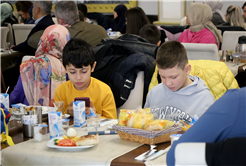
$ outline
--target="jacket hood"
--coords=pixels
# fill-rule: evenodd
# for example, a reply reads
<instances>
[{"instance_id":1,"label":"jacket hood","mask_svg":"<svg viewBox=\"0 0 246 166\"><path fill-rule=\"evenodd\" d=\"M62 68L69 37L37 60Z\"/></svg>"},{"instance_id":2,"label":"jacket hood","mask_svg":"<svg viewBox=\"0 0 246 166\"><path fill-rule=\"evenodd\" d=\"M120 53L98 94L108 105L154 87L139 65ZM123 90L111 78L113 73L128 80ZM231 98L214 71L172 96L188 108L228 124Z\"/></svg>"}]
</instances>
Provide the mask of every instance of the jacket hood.
<instances>
[{"instance_id":1,"label":"jacket hood","mask_svg":"<svg viewBox=\"0 0 246 166\"><path fill-rule=\"evenodd\" d=\"M192 95L196 93L198 93L207 89L209 90L209 89L206 85L204 81L200 78L196 76L189 76L191 75L187 76L193 81L191 84L179 90L174 92L172 91L163 84L164 88L166 89L167 93L175 93L181 95Z\"/></svg>"}]
</instances>

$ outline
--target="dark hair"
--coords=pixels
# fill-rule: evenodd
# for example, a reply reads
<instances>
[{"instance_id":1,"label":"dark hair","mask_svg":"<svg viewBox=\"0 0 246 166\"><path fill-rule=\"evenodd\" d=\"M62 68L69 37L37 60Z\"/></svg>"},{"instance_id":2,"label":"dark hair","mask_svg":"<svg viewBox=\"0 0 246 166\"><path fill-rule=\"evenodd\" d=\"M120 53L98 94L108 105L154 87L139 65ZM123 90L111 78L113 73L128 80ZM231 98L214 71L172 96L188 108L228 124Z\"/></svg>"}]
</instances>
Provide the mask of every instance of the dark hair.
<instances>
[{"instance_id":1,"label":"dark hair","mask_svg":"<svg viewBox=\"0 0 246 166\"><path fill-rule=\"evenodd\" d=\"M155 45L160 41L161 33L160 31L155 25L151 24L147 24L145 25L140 29L139 36L140 36L148 40L151 44L155 44Z\"/></svg>"},{"instance_id":2,"label":"dark hair","mask_svg":"<svg viewBox=\"0 0 246 166\"><path fill-rule=\"evenodd\" d=\"M127 25L126 26L126 33L131 34L139 35L139 31L144 25L149 24L150 24L149 20L142 8L138 7L133 7L135 8L132 8L126 11L126 15L125 13Z\"/></svg>"},{"instance_id":3,"label":"dark hair","mask_svg":"<svg viewBox=\"0 0 246 166\"><path fill-rule=\"evenodd\" d=\"M15 3L18 12L21 11L25 13L29 13L29 8L34 4L30 1L17 1L16 4Z\"/></svg>"},{"instance_id":4,"label":"dark hair","mask_svg":"<svg viewBox=\"0 0 246 166\"><path fill-rule=\"evenodd\" d=\"M167 41L161 45L157 53L156 60L157 67L162 69L166 69L175 67L176 65L183 70L184 70L186 65L188 62L187 54L185 49L183 45L179 42L177 41Z\"/></svg>"},{"instance_id":5,"label":"dark hair","mask_svg":"<svg viewBox=\"0 0 246 166\"><path fill-rule=\"evenodd\" d=\"M245 2L242 7L243 10L246 5L246 2Z\"/></svg>"},{"instance_id":6,"label":"dark hair","mask_svg":"<svg viewBox=\"0 0 246 166\"><path fill-rule=\"evenodd\" d=\"M80 21L84 21L84 15L83 14L79 9L78 13L79 11L79 17Z\"/></svg>"},{"instance_id":7,"label":"dark hair","mask_svg":"<svg viewBox=\"0 0 246 166\"><path fill-rule=\"evenodd\" d=\"M86 5L81 3L82 4L77 4L78 10L81 11L84 17L87 17L87 6Z\"/></svg>"},{"instance_id":8,"label":"dark hair","mask_svg":"<svg viewBox=\"0 0 246 166\"><path fill-rule=\"evenodd\" d=\"M68 41L63 50L63 66L66 68L67 65L71 64L77 68L83 68L83 66L87 66L89 65L92 67L95 61L94 54L94 53L91 46L85 41L81 39L75 38L73 38L69 41Z\"/></svg>"}]
</instances>

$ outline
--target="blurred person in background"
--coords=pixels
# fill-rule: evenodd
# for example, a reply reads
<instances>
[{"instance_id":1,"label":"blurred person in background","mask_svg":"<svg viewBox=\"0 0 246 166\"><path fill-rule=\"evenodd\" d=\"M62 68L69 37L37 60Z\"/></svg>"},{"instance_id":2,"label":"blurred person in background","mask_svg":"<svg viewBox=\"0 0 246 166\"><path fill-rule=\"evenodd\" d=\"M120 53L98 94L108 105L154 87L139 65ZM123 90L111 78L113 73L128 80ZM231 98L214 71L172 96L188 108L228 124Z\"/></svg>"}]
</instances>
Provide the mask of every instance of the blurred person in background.
<instances>
[{"instance_id":1,"label":"blurred person in background","mask_svg":"<svg viewBox=\"0 0 246 166\"><path fill-rule=\"evenodd\" d=\"M202 3L209 5L211 7L213 14L211 21L215 26L218 25L225 23L225 17L221 10L223 6L223 2L222 0L212 1L204 0L204 2Z\"/></svg>"},{"instance_id":2,"label":"blurred person in background","mask_svg":"<svg viewBox=\"0 0 246 166\"><path fill-rule=\"evenodd\" d=\"M180 36L178 40L179 42L186 43L205 43L216 44L218 47L220 44L221 41L222 43L222 38L221 31L216 28L214 24L210 21L213 15L212 10L209 6L205 4L195 3L191 3L188 9L186 16L187 17L186 22L189 26L190 25L189 29L186 29Z\"/></svg>"},{"instance_id":3,"label":"blurred person in background","mask_svg":"<svg viewBox=\"0 0 246 166\"><path fill-rule=\"evenodd\" d=\"M88 18L87 17L87 10L88 12L87 7L86 5L81 3L82 4L77 4L77 5L79 12L81 12L84 18L84 20L81 20L81 17L80 20L80 21L84 21L88 23L93 24L93 22Z\"/></svg>"},{"instance_id":4,"label":"blurred person in background","mask_svg":"<svg viewBox=\"0 0 246 166\"><path fill-rule=\"evenodd\" d=\"M84 21L80 21L78 12L78 8L75 2L73 1L60 1L56 4L55 9L55 13L57 20L59 24L65 26L69 31L72 39L73 38L78 38L84 40L93 47L101 43L102 38L108 38L106 31L102 26L88 23Z\"/></svg>"},{"instance_id":5,"label":"blurred person in background","mask_svg":"<svg viewBox=\"0 0 246 166\"><path fill-rule=\"evenodd\" d=\"M15 5L16 5L17 10L22 19L25 24L27 23L27 25L30 20L31 19L32 19L29 14L29 10L33 4L31 1L17 1Z\"/></svg>"},{"instance_id":6,"label":"blurred person in background","mask_svg":"<svg viewBox=\"0 0 246 166\"><path fill-rule=\"evenodd\" d=\"M111 25L110 26L112 29L112 31L117 31L121 32L121 34L127 33L126 32L126 21L125 14L127 10L126 6L122 4L118 5L117 5L114 10L113 15L114 15L114 19Z\"/></svg>"},{"instance_id":7,"label":"blurred person in background","mask_svg":"<svg viewBox=\"0 0 246 166\"><path fill-rule=\"evenodd\" d=\"M139 32L142 27L147 24L150 24L149 20L142 8L138 7L135 7L127 10L125 15L126 19L126 33L130 34L139 35Z\"/></svg>"},{"instance_id":8,"label":"blurred person in background","mask_svg":"<svg viewBox=\"0 0 246 166\"><path fill-rule=\"evenodd\" d=\"M2 2L1 5L1 26L7 26L9 22L12 26L12 24L18 24L18 21L13 14L13 8L11 4L7 2Z\"/></svg>"},{"instance_id":9,"label":"blurred person in background","mask_svg":"<svg viewBox=\"0 0 246 166\"><path fill-rule=\"evenodd\" d=\"M230 26L240 26L244 28L246 31L246 23L244 21L244 17L242 15L240 7L235 5L232 5L228 7L226 13L226 23L225 23L221 25Z\"/></svg>"},{"instance_id":10,"label":"blurred person in background","mask_svg":"<svg viewBox=\"0 0 246 166\"><path fill-rule=\"evenodd\" d=\"M244 22L246 22L246 2L245 2L242 7L243 12Z\"/></svg>"}]
</instances>

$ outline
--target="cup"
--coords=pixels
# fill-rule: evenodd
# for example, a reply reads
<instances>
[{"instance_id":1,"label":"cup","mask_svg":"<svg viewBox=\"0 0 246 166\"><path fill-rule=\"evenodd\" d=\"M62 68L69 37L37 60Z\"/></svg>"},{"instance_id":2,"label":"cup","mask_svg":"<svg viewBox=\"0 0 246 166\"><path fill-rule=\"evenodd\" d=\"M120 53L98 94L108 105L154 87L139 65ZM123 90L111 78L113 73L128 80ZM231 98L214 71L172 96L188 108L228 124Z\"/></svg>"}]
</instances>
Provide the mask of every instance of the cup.
<instances>
[{"instance_id":1,"label":"cup","mask_svg":"<svg viewBox=\"0 0 246 166\"><path fill-rule=\"evenodd\" d=\"M39 141L46 140L48 139L47 132L48 125L44 124L37 124L33 125L33 137L35 141Z\"/></svg>"},{"instance_id":2,"label":"cup","mask_svg":"<svg viewBox=\"0 0 246 166\"><path fill-rule=\"evenodd\" d=\"M234 52L232 56L233 58L233 62L235 65L239 65L240 64L240 60L241 56L240 53L236 52L235 53Z\"/></svg>"},{"instance_id":3,"label":"cup","mask_svg":"<svg viewBox=\"0 0 246 166\"><path fill-rule=\"evenodd\" d=\"M69 123L70 119L63 119L62 121L62 125L64 132L63 130L64 134L65 136L66 134L66 133L69 127Z\"/></svg>"},{"instance_id":4,"label":"cup","mask_svg":"<svg viewBox=\"0 0 246 166\"><path fill-rule=\"evenodd\" d=\"M10 50L10 42L6 42L5 44L5 48L6 50Z\"/></svg>"},{"instance_id":5,"label":"cup","mask_svg":"<svg viewBox=\"0 0 246 166\"><path fill-rule=\"evenodd\" d=\"M87 117L86 123L87 125L87 130L88 132L95 131L99 131L100 129L100 118L101 114L96 114L96 116L92 117Z\"/></svg>"},{"instance_id":6,"label":"cup","mask_svg":"<svg viewBox=\"0 0 246 166\"><path fill-rule=\"evenodd\" d=\"M64 101L54 101L54 105L58 108L57 112L62 112L63 115L64 113L63 109L64 103Z\"/></svg>"}]
</instances>

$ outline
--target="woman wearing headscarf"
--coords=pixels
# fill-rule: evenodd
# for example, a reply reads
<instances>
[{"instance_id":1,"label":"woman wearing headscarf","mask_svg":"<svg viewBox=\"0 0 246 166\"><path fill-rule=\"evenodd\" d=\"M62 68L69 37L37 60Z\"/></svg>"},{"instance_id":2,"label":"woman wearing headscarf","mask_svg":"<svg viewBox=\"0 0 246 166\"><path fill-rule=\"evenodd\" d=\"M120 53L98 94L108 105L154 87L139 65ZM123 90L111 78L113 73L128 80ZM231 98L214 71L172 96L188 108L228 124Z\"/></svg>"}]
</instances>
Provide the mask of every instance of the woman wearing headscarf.
<instances>
[{"instance_id":1,"label":"woman wearing headscarf","mask_svg":"<svg viewBox=\"0 0 246 166\"><path fill-rule=\"evenodd\" d=\"M245 24L244 19L242 15L240 7L235 5L232 5L228 7L226 13L226 23L225 23L221 25L230 26L240 26L244 28L246 31L246 22Z\"/></svg>"},{"instance_id":2,"label":"woman wearing headscarf","mask_svg":"<svg viewBox=\"0 0 246 166\"><path fill-rule=\"evenodd\" d=\"M221 10L223 6L223 2L222 0L212 1L204 0L204 4L206 4L210 6L212 10L213 14L213 18L212 16L211 22L215 25L219 25L225 23L225 17Z\"/></svg>"},{"instance_id":3,"label":"woman wearing headscarf","mask_svg":"<svg viewBox=\"0 0 246 166\"><path fill-rule=\"evenodd\" d=\"M3 3L1 3L1 26L7 26L8 23L12 24L10 25L15 24L19 23L18 22L18 21L13 15L13 9L12 5L8 4L10 3L5 2Z\"/></svg>"},{"instance_id":4,"label":"woman wearing headscarf","mask_svg":"<svg viewBox=\"0 0 246 166\"><path fill-rule=\"evenodd\" d=\"M112 31L120 31L122 35L123 34L126 32L126 23L125 14L127 10L126 6L122 4L120 5L119 5L115 7L113 15L114 15L114 19L110 27L112 28Z\"/></svg>"},{"instance_id":5,"label":"woman wearing headscarf","mask_svg":"<svg viewBox=\"0 0 246 166\"><path fill-rule=\"evenodd\" d=\"M191 3L188 9L187 15L187 19L186 21L189 26L190 24L190 28L184 31L180 36L178 40L179 41L185 43L205 43L216 44L218 47L222 40L221 31L217 29L211 21L212 15L213 14L211 9L208 5L204 4L196 3Z\"/></svg>"},{"instance_id":6,"label":"woman wearing headscarf","mask_svg":"<svg viewBox=\"0 0 246 166\"><path fill-rule=\"evenodd\" d=\"M20 66L20 76L16 85L13 91L10 95L10 104L22 103L28 105L53 106L55 90L57 86L66 81L66 74L65 69L62 64L62 53L63 49L66 44L70 39L70 33L64 26L56 24L58 25L52 25L47 28L46 29L41 37L38 48L35 54L35 58L31 58L30 60L22 62Z\"/></svg>"}]
</instances>

